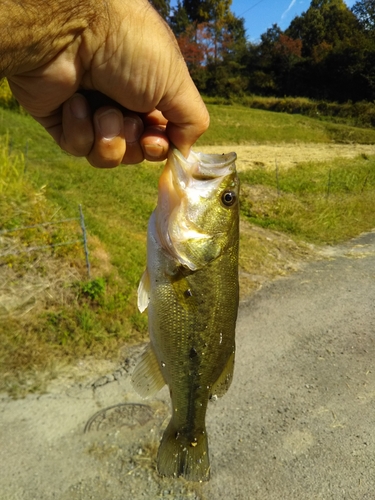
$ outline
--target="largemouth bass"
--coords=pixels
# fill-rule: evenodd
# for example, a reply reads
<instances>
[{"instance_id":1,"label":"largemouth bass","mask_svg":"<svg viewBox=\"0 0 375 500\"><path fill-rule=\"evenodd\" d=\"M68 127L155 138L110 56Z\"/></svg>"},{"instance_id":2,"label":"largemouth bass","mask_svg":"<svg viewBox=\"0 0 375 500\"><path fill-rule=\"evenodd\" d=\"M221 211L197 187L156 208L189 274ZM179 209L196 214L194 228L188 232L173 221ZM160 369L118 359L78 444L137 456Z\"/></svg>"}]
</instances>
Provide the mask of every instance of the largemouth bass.
<instances>
[{"instance_id":1,"label":"largemouth bass","mask_svg":"<svg viewBox=\"0 0 375 500\"><path fill-rule=\"evenodd\" d=\"M157 206L150 218L148 229L147 267L138 288L138 305L141 312L148 308L148 317L150 341L133 373L133 386L142 397L152 396L167 383L172 403L172 416L162 438L158 453L158 470L161 475L176 477L182 476L191 481L205 481L209 479L210 468L205 419L208 400L214 396L222 396L228 389L233 376L235 349L235 328L238 305L239 183L235 166L236 154L210 155L191 153L187 161L178 150L172 150L160 178Z\"/></svg>"}]
</instances>

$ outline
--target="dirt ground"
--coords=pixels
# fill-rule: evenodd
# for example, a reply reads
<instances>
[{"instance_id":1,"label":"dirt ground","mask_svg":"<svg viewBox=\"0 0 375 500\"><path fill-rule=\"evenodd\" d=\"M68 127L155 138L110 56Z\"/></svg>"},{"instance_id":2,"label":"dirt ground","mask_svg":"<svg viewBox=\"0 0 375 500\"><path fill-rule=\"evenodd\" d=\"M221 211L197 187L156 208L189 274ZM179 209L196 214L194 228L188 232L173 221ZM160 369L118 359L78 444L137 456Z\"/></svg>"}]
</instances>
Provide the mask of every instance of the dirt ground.
<instances>
[{"instance_id":1,"label":"dirt ground","mask_svg":"<svg viewBox=\"0 0 375 500\"><path fill-rule=\"evenodd\" d=\"M0 500L154 500L162 498L177 500L318 500L336 499L373 500L375 488L375 433L373 424L375 413L375 314L374 301L375 279L375 231L340 246L327 248L312 262L301 264L300 270L282 279L263 283L262 288L241 302L237 331L237 355L234 381L227 395L210 406L207 419L212 471L211 481L206 484L188 484L183 479L169 480L158 477L155 468L156 454L159 440L170 414L168 393L165 388L151 401L141 400L133 391L129 377L141 349L134 348L121 365L86 361L62 371L59 377L51 382L46 393L30 395L23 399L14 400L0 393ZM276 159L285 168L303 160L374 153L374 146L277 145L236 147L239 169L248 168L257 161L272 168Z\"/></svg>"}]
</instances>

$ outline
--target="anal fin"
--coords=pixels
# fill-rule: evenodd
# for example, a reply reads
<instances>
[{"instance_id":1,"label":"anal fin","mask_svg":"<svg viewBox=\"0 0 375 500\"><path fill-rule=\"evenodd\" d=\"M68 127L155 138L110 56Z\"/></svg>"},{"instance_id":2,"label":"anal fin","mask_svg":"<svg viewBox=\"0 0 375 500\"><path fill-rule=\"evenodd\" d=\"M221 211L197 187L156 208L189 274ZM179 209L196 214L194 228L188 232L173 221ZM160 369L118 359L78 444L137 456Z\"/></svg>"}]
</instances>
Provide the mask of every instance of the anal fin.
<instances>
[{"instance_id":1,"label":"anal fin","mask_svg":"<svg viewBox=\"0 0 375 500\"><path fill-rule=\"evenodd\" d=\"M235 354L234 350L228 359L228 360L221 374L212 387L211 396L222 397L226 393L230 386L233 378Z\"/></svg>"},{"instance_id":2,"label":"anal fin","mask_svg":"<svg viewBox=\"0 0 375 500\"><path fill-rule=\"evenodd\" d=\"M132 383L135 390L141 397L147 398L152 396L162 389L165 384L165 381L162 374L155 354L151 344L148 344L141 356L134 370L132 377Z\"/></svg>"}]
</instances>

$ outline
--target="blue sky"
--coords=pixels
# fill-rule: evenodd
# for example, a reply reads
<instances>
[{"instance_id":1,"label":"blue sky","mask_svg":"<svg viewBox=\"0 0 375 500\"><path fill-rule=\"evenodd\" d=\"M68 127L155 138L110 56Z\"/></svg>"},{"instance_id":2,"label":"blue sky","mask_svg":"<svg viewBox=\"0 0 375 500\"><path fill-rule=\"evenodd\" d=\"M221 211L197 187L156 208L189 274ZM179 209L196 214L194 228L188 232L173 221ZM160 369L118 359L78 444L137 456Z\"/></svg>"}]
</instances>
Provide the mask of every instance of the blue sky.
<instances>
[{"instance_id":1,"label":"blue sky","mask_svg":"<svg viewBox=\"0 0 375 500\"><path fill-rule=\"evenodd\" d=\"M237 16L245 18L245 27L247 31L247 36L251 41L255 41L259 40L260 36L264 32L275 23L279 25L282 30L286 30L293 18L305 11L310 7L311 0L232 0L232 5L231 9ZM353 6L356 0L346 0L345 2L349 8ZM171 6L175 6L178 0L171 0Z\"/></svg>"},{"instance_id":2,"label":"blue sky","mask_svg":"<svg viewBox=\"0 0 375 500\"><path fill-rule=\"evenodd\" d=\"M231 10L239 17L244 17L245 21L245 26L247 30L247 36L250 40L255 41L259 39L260 35L275 23L279 25L282 30L285 30L293 19L295 17L308 9L312 0L233 0ZM345 1L349 8L353 6L356 0Z\"/></svg>"}]
</instances>

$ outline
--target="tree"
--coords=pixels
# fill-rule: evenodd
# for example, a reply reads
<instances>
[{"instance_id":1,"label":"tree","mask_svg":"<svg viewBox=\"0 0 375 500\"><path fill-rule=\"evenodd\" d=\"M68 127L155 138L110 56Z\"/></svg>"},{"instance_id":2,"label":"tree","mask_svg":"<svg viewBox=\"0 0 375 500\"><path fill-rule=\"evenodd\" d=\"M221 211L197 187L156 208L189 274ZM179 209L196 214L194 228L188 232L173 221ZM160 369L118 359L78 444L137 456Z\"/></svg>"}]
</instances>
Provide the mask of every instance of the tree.
<instances>
[{"instance_id":1,"label":"tree","mask_svg":"<svg viewBox=\"0 0 375 500\"><path fill-rule=\"evenodd\" d=\"M169 18L169 24L176 37L177 37L185 32L191 23L188 16L187 12L184 6L180 0L178 0L176 8L172 8L172 12Z\"/></svg>"},{"instance_id":2,"label":"tree","mask_svg":"<svg viewBox=\"0 0 375 500\"><path fill-rule=\"evenodd\" d=\"M375 0L361 0L356 2L352 8L352 11L357 18L362 28L367 32L372 32L372 34L375 34Z\"/></svg>"},{"instance_id":3,"label":"tree","mask_svg":"<svg viewBox=\"0 0 375 500\"><path fill-rule=\"evenodd\" d=\"M320 99L344 101L349 99L355 101L367 99L375 100L375 0L358 0L351 11L342 0L311 0L309 8L299 16L295 17L286 31L282 32L278 26L274 25L263 34L259 44L248 44L246 54L246 75L249 80L248 91L268 95L297 95Z\"/></svg>"},{"instance_id":4,"label":"tree","mask_svg":"<svg viewBox=\"0 0 375 500\"><path fill-rule=\"evenodd\" d=\"M247 86L248 80L243 71L245 67L244 60L247 48L246 35L243 18L238 18L231 13L225 20L208 25L208 31L211 35L211 43L213 42L211 55L208 59L207 69L209 74L206 87L212 91L210 92L229 97L234 94L238 95L244 92Z\"/></svg>"},{"instance_id":5,"label":"tree","mask_svg":"<svg viewBox=\"0 0 375 500\"><path fill-rule=\"evenodd\" d=\"M199 24L199 23L223 19L230 13L230 8L233 0L183 0L183 5L191 22Z\"/></svg>"},{"instance_id":6,"label":"tree","mask_svg":"<svg viewBox=\"0 0 375 500\"><path fill-rule=\"evenodd\" d=\"M270 95L274 95L278 93L277 82L277 64L275 64L276 58L276 46L282 33L282 31L277 24L273 24L266 32L262 34L259 44L249 44L248 48L246 70L249 80L249 90L254 93Z\"/></svg>"},{"instance_id":7,"label":"tree","mask_svg":"<svg viewBox=\"0 0 375 500\"><path fill-rule=\"evenodd\" d=\"M193 0L183 0L183 6L188 16L190 22L193 23L199 24L208 20L209 18L209 7L207 1Z\"/></svg>"},{"instance_id":8,"label":"tree","mask_svg":"<svg viewBox=\"0 0 375 500\"><path fill-rule=\"evenodd\" d=\"M164 19L167 19L170 13L170 0L148 0Z\"/></svg>"},{"instance_id":9,"label":"tree","mask_svg":"<svg viewBox=\"0 0 375 500\"><path fill-rule=\"evenodd\" d=\"M248 80L240 74L243 67L241 61L246 51L246 34L244 26L244 19L236 17L230 10L232 0L179 0L176 7L172 9L172 14L169 19L170 25L177 38L180 48L188 66L191 75L199 90L215 94L220 93L230 94L235 87L235 92L243 91Z\"/></svg>"},{"instance_id":10,"label":"tree","mask_svg":"<svg viewBox=\"0 0 375 500\"><path fill-rule=\"evenodd\" d=\"M207 35L205 22L196 26L192 24L188 25L186 29L178 35L177 40L181 51L193 80L197 86L201 91L205 89L207 77L207 61L209 57L209 53L210 49L206 42Z\"/></svg>"},{"instance_id":11,"label":"tree","mask_svg":"<svg viewBox=\"0 0 375 500\"><path fill-rule=\"evenodd\" d=\"M293 20L286 31L287 35L293 39L302 41L302 60L293 70L299 71L293 75L293 79L303 79L304 85L303 93L310 97L340 100L355 99L357 85L357 95L364 95L364 79L360 77L359 61L363 61L363 53L365 43L364 36L357 18L342 0L312 0L309 9Z\"/></svg>"},{"instance_id":12,"label":"tree","mask_svg":"<svg viewBox=\"0 0 375 500\"><path fill-rule=\"evenodd\" d=\"M351 40L359 30L359 26L358 21L353 13L348 8L343 0L312 0L309 9L293 20L285 33L293 39L302 39L302 51L303 57L311 57L315 47L320 45L324 42L333 48Z\"/></svg>"}]
</instances>

